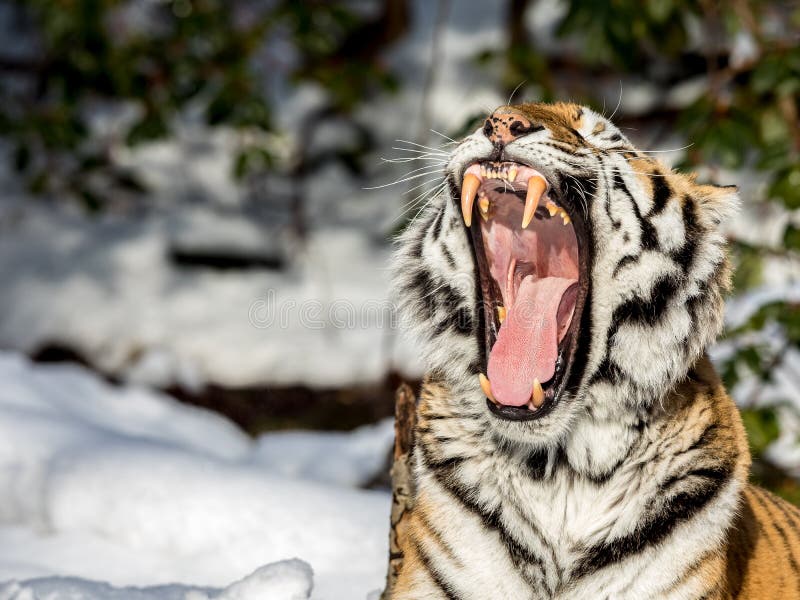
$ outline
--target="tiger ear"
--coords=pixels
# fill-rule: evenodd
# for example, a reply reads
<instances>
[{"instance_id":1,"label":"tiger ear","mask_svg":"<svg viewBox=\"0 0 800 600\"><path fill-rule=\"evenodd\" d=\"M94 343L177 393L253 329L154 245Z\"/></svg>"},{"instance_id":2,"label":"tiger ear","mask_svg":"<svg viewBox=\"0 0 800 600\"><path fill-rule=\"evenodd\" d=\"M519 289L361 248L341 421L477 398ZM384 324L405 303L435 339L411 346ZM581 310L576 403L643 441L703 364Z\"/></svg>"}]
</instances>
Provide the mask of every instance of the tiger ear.
<instances>
[{"instance_id":1,"label":"tiger ear","mask_svg":"<svg viewBox=\"0 0 800 600\"><path fill-rule=\"evenodd\" d=\"M698 185L702 209L711 220L716 224L728 220L736 215L741 207L741 203L738 186L732 185L723 186L711 185Z\"/></svg>"}]
</instances>

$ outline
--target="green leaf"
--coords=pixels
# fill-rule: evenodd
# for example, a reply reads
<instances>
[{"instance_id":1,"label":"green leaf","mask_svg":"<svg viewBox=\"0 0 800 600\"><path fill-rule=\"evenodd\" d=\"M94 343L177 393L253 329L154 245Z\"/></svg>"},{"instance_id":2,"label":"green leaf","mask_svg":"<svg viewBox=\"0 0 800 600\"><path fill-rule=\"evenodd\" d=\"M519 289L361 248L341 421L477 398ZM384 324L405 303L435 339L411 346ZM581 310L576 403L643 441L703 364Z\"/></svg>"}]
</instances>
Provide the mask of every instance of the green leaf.
<instances>
[{"instance_id":1,"label":"green leaf","mask_svg":"<svg viewBox=\"0 0 800 600\"><path fill-rule=\"evenodd\" d=\"M757 455L761 455L770 443L777 439L780 432L776 414L774 408L752 408L750 409L743 409L741 413L752 452Z\"/></svg>"}]
</instances>

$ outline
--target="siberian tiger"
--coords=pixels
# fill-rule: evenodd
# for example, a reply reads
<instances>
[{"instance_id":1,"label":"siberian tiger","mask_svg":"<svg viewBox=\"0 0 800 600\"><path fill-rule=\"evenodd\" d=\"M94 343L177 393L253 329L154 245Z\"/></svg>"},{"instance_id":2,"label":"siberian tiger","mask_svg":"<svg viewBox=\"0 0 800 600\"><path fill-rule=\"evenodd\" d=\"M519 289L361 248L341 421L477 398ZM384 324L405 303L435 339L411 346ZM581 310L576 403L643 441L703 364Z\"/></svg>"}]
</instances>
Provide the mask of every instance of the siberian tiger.
<instances>
[{"instance_id":1,"label":"siberian tiger","mask_svg":"<svg viewBox=\"0 0 800 600\"><path fill-rule=\"evenodd\" d=\"M591 109L571 104L523 104L499 108L453 150L445 170L446 188L401 236L396 262L395 289L413 336L422 341L429 368L419 403L413 463L416 495L404 528L404 560L392 597L397 600L668 599L800 599L800 509L747 482L750 458L742 420L705 353L721 329L729 272L721 221L738 205L736 188L701 185L635 149L617 127Z\"/></svg>"}]
</instances>

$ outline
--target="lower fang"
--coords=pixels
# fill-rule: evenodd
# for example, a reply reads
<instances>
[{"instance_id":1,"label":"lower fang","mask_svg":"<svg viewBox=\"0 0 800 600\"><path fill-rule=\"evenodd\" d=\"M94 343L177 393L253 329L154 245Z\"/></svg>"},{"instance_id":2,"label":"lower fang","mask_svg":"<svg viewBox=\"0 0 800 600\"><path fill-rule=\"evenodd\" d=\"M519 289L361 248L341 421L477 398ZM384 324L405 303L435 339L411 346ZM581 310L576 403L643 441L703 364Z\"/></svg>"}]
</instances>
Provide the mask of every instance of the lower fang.
<instances>
[{"instance_id":1,"label":"lower fang","mask_svg":"<svg viewBox=\"0 0 800 600\"><path fill-rule=\"evenodd\" d=\"M497 310L497 315L499 323L502 324L504 321L506 317L507 313L507 309L503 306L498 306L496 310Z\"/></svg>"},{"instance_id":2,"label":"lower fang","mask_svg":"<svg viewBox=\"0 0 800 600\"><path fill-rule=\"evenodd\" d=\"M498 404L492 393L491 388L490 381L484 374L480 373L478 377L480 386L485 396L495 404Z\"/></svg>"},{"instance_id":3,"label":"lower fang","mask_svg":"<svg viewBox=\"0 0 800 600\"><path fill-rule=\"evenodd\" d=\"M530 402L538 409L544 402L544 391L541 384L537 378L535 378L533 383L532 390L532 397Z\"/></svg>"}]
</instances>

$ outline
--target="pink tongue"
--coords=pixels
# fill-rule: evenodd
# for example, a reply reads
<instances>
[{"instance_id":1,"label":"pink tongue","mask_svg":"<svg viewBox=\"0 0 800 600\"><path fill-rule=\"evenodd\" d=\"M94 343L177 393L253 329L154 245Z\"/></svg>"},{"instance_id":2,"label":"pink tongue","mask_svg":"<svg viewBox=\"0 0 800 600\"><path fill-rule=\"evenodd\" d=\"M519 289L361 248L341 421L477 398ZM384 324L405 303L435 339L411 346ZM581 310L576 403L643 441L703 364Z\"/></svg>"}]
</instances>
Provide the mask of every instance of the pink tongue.
<instances>
[{"instance_id":1,"label":"pink tongue","mask_svg":"<svg viewBox=\"0 0 800 600\"><path fill-rule=\"evenodd\" d=\"M559 342L566 332L576 301L576 293L565 294L577 281L573 279L550 277L535 280L530 274L523 279L518 289L514 303L500 328L496 342L491 350L488 365L488 376L495 399L501 404L509 406L524 406L531 398L533 382L536 377L542 384L549 380L554 374ZM561 307L562 297L565 301Z\"/></svg>"}]
</instances>

